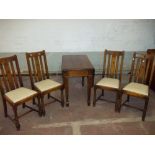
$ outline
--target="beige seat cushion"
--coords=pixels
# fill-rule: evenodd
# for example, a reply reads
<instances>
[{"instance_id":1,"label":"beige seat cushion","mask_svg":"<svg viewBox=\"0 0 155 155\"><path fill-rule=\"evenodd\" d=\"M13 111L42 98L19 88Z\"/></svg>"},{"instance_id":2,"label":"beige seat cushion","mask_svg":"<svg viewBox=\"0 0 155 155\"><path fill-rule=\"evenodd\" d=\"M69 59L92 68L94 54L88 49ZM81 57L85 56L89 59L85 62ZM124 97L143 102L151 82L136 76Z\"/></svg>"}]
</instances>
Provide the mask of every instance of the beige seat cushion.
<instances>
[{"instance_id":1,"label":"beige seat cushion","mask_svg":"<svg viewBox=\"0 0 155 155\"><path fill-rule=\"evenodd\" d=\"M16 103L27 98L32 96L36 94L37 94L37 92L30 89L24 88L25 87L21 87L19 88L18 88L9 92L6 93L5 96L14 103Z\"/></svg>"},{"instance_id":2,"label":"beige seat cushion","mask_svg":"<svg viewBox=\"0 0 155 155\"><path fill-rule=\"evenodd\" d=\"M103 86L107 87L114 88L118 89L119 87L119 80L118 79L110 78L103 78L95 85L100 86L101 86L105 87Z\"/></svg>"},{"instance_id":3,"label":"beige seat cushion","mask_svg":"<svg viewBox=\"0 0 155 155\"><path fill-rule=\"evenodd\" d=\"M45 79L47 80L44 80L37 82L34 84L37 89L42 92L55 88L62 85L62 84L57 82L50 79Z\"/></svg>"},{"instance_id":4,"label":"beige seat cushion","mask_svg":"<svg viewBox=\"0 0 155 155\"><path fill-rule=\"evenodd\" d=\"M143 84L132 82L128 84L123 88L123 90L135 93L142 95L148 96L148 86Z\"/></svg>"}]
</instances>

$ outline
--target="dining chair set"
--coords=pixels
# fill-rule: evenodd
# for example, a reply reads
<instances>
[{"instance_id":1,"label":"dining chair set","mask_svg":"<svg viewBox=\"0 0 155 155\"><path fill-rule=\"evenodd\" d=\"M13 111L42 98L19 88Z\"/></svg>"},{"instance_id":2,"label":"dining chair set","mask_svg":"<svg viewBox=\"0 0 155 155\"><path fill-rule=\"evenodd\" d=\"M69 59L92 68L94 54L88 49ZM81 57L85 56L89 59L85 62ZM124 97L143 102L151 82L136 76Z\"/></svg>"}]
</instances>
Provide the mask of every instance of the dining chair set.
<instances>
[{"instance_id":1,"label":"dining chair set","mask_svg":"<svg viewBox=\"0 0 155 155\"><path fill-rule=\"evenodd\" d=\"M64 84L50 79L47 60L46 53L43 49L43 51L27 53L25 54L27 62L28 69L30 80L32 90L24 86L20 69L18 59L16 55L5 57L0 58L0 89L3 103L4 111L4 116L10 118L15 124L17 130L20 130L19 118L32 111L38 112L39 116L45 116L46 112L44 107L48 104L44 102L44 98L46 94L50 98L51 98L60 103L63 108L65 105L63 90L64 90ZM150 94L150 86L155 67L154 66L150 72L149 67L152 63L155 66L154 56L152 55L137 53L135 52L133 55L130 76L128 84L122 88L122 77L124 57L125 51L115 51L105 50L104 54L104 58L102 79L94 85L94 89L93 106L96 106L96 102L99 100L104 100L104 90L112 91L116 92L115 111L120 112L122 106L126 106L136 108L142 111L142 119L144 122L145 118ZM146 100L143 108L136 107L129 104L130 96L137 97ZM23 114L19 116L17 110L20 105L24 108L30 109ZM12 108L14 113L13 119L8 113L7 107L9 104ZM51 95L51 93L58 90L60 91L60 99L55 97ZM122 95L127 94L127 98L125 102L122 102ZM99 88L102 94L97 97L97 91Z\"/></svg>"},{"instance_id":2,"label":"dining chair set","mask_svg":"<svg viewBox=\"0 0 155 155\"><path fill-rule=\"evenodd\" d=\"M29 72L31 84L31 89L24 87L22 78L19 66L18 59L16 55L10 56L11 57L0 58L0 72L1 76L0 85L1 93L4 109L4 113L5 117L9 117L15 124L18 131L20 128L19 118L29 112L34 111L38 112L39 116L45 116L45 110L44 97L47 93L48 97L48 98L52 98L56 101L60 102L62 106L64 106L63 87L64 89L63 84L60 83L53 80L49 78L49 74L47 62L46 55L45 51L41 51L37 52L31 53L26 53L26 56L27 64ZM20 116L18 116L17 111L18 105L22 105L24 109L25 107L30 109ZM49 94L52 92L57 90L60 90L61 94L61 100L54 97ZM7 104L8 104L12 107L14 114L14 118L10 117L10 115L8 115L7 108ZM31 102L27 102L30 101L32 100L33 105L37 105L35 109L34 106L30 106Z\"/></svg>"},{"instance_id":3,"label":"dining chair set","mask_svg":"<svg viewBox=\"0 0 155 155\"><path fill-rule=\"evenodd\" d=\"M154 54L140 53L138 53L134 52L133 55L132 59L130 75L128 84L126 84L123 88L122 85L122 72L124 56L125 51L111 51L105 50L104 54L103 75L102 73L103 78L98 82L96 84L94 87L94 93L93 106L97 105L96 104L96 101L101 100L106 100L103 98L104 94L104 90L107 90L116 92L115 111L120 113L122 105L123 106L125 106L138 109L138 110L142 111L142 121L146 120L145 119L150 93L150 86L151 84L155 66ZM146 100L144 105L142 109L136 106L129 104L130 98L130 96ZM97 97L96 98L96 93L97 89L101 89L101 93L102 94ZM122 98L123 94L127 94L127 99L123 102L122 103ZM150 65L153 65L152 69L150 71Z\"/></svg>"}]
</instances>

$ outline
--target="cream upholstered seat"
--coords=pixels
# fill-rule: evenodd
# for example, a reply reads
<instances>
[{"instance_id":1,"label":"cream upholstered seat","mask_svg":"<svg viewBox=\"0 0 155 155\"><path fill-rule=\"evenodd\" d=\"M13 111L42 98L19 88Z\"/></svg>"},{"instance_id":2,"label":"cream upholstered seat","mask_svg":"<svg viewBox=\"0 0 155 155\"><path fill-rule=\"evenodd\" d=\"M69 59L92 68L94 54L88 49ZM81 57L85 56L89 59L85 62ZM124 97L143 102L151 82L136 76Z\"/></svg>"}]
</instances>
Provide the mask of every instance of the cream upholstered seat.
<instances>
[{"instance_id":1,"label":"cream upholstered seat","mask_svg":"<svg viewBox=\"0 0 155 155\"><path fill-rule=\"evenodd\" d=\"M50 79L45 79L47 80L44 80L34 83L34 85L39 91L43 92L60 86L63 84L57 82Z\"/></svg>"},{"instance_id":2,"label":"cream upholstered seat","mask_svg":"<svg viewBox=\"0 0 155 155\"><path fill-rule=\"evenodd\" d=\"M21 87L19 88L18 88L9 92L8 91L5 95L8 99L14 103L16 103L27 98L32 96L36 94L37 94L37 92L29 89L27 88Z\"/></svg>"},{"instance_id":3,"label":"cream upholstered seat","mask_svg":"<svg viewBox=\"0 0 155 155\"><path fill-rule=\"evenodd\" d=\"M136 93L142 95L148 96L149 88L147 85L133 82L132 82L128 84L123 88L123 90Z\"/></svg>"},{"instance_id":4,"label":"cream upholstered seat","mask_svg":"<svg viewBox=\"0 0 155 155\"><path fill-rule=\"evenodd\" d=\"M114 88L118 89L119 87L119 80L118 79L110 78L103 78L95 85L100 86L107 87Z\"/></svg>"}]
</instances>

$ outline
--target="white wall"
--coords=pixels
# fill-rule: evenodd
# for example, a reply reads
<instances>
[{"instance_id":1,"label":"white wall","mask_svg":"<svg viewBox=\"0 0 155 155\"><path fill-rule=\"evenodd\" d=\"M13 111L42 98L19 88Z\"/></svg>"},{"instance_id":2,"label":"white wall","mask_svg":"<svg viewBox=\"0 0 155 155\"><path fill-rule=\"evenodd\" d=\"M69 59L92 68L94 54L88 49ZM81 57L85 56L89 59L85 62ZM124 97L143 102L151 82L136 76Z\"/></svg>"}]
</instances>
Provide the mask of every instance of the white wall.
<instances>
[{"instance_id":1,"label":"white wall","mask_svg":"<svg viewBox=\"0 0 155 155\"><path fill-rule=\"evenodd\" d=\"M44 49L48 52L66 52L99 51L103 51L105 48L110 49L131 51L140 50L145 50L149 48L155 48L155 20L47 20L0 20L0 52L21 52L41 50Z\"/></svg>"}]
</instances>

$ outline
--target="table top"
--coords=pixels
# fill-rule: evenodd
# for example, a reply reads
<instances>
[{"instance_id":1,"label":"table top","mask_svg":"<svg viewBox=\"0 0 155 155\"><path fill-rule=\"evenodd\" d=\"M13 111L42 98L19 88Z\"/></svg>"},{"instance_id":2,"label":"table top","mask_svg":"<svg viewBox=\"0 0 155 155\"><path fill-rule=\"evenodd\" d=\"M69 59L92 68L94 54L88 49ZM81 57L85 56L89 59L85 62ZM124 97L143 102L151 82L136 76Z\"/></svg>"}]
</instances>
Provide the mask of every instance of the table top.
<instances>
[{"instance_id":1,"label":"table top","mask_svg":"<svg viewBox=\"0 0 155 155\"><path fill-rule=\"evenodd\" d=\"M90 61L91 60L89 60L87 55L63 55L62 58L62 71L78 70L87 70L91 69L91 70L93 69L94 71L94 68Z\"/></svg>"}]
</instances>

